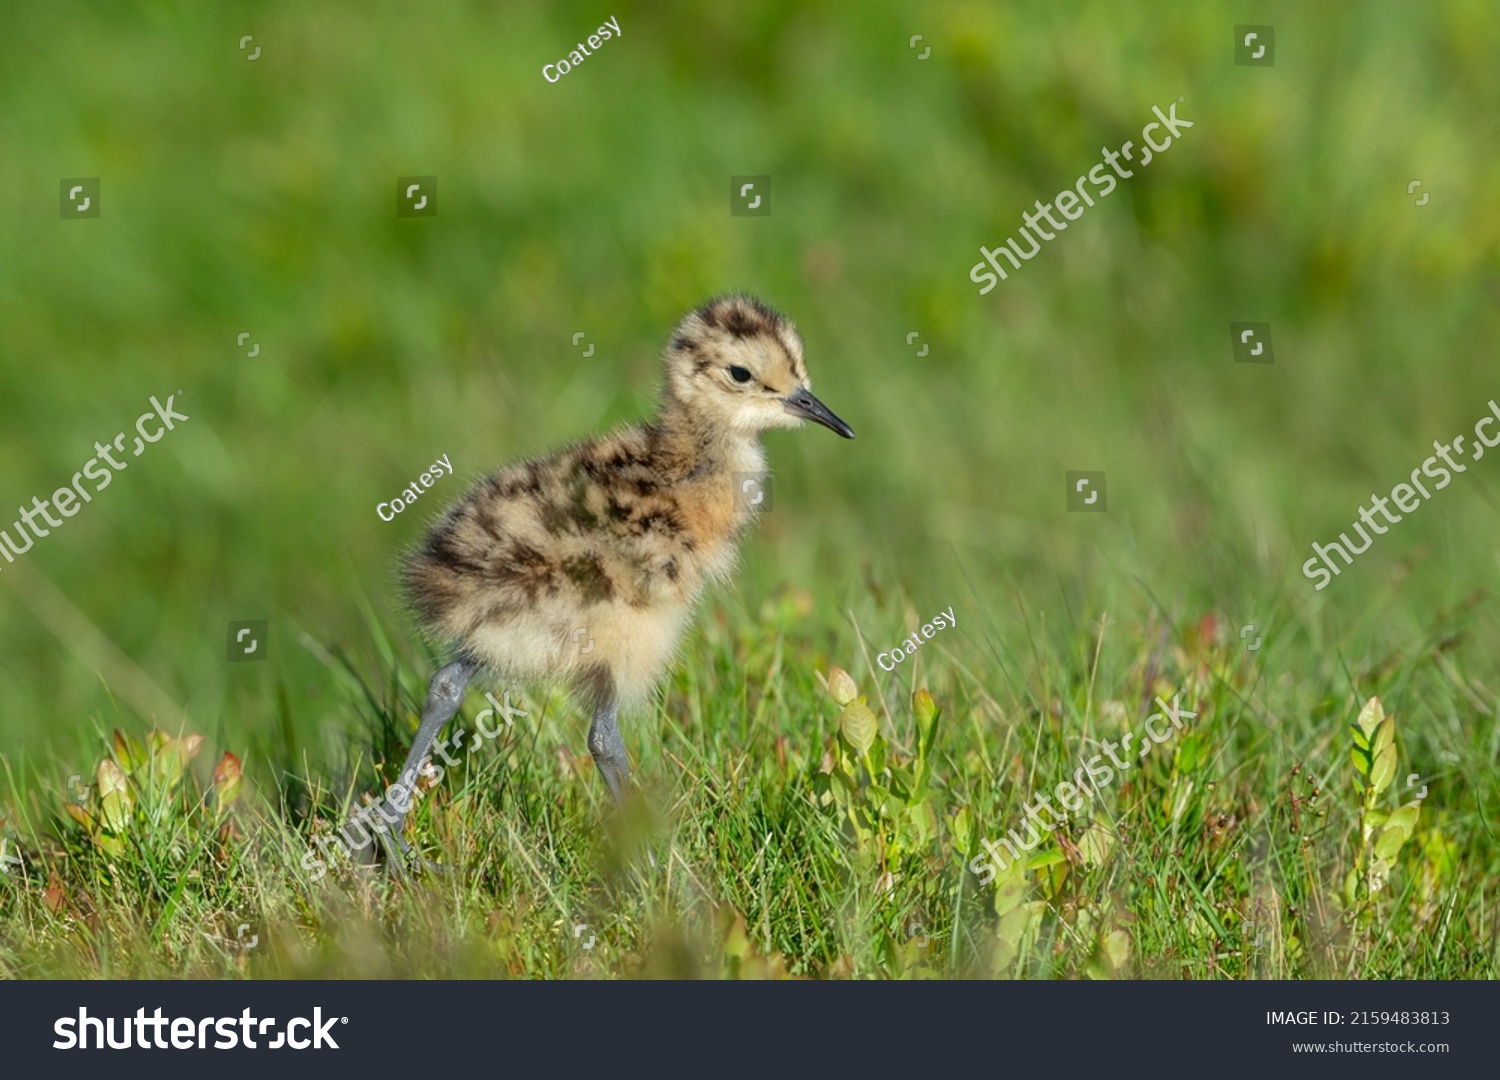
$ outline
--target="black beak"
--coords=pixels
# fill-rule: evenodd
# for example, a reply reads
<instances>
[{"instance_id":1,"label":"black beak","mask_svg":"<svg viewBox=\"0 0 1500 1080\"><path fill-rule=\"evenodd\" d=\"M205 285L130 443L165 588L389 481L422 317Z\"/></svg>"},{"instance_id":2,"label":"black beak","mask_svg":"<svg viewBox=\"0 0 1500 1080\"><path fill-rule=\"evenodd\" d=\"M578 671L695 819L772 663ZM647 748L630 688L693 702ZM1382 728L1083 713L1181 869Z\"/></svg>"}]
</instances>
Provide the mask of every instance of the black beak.
<instances>
[{"instance_id":1,"label":"black beak","mask_svg":"<svg viewBox=\"0 0 1500 1080\"><path fill-rule=\"evenodd\" d=\"M786 410L796 416L811 420L828 428L846 439L856 438L854 431L806 388L799 388L783 400Z\"/></svg>"}]
</instances>

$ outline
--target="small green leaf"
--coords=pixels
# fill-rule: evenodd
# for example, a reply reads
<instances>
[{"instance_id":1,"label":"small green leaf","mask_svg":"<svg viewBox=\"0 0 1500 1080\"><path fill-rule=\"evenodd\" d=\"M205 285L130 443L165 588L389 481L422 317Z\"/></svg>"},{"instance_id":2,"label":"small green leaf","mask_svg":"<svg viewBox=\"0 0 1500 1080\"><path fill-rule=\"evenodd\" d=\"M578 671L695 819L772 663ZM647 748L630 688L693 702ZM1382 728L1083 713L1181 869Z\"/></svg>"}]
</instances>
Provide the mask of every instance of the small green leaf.
<instances>
[{"instance_id":1,"label":"small green leaf","mask_svg":"<svg viewBox=\"0 0 1500 1080\"><path fill-rule=\"evenodd\" d=\"M1110 830L1096 820L1089 827L1078 842L1078 846L1087 866L1093 868L1102 864L1107 858L1114 844L1114 840Z\"/></svg>"},{"instance_id":2,"label":"small green leaf","mask_svg":"<svg viewBox=\"0 0 1500 1080\"><path fill-rule=\"evenodd\" d=\"M906 811L910 833L916 841L916 846L924 847L936 834L936 816L930 804L925 801L908 807Z\"/></svg>"},{"instance_id":3,"label":"small green leaf","mask_svg":"<svg viewBox=\"0 0 1500 1080\"><path fill-rule=\"evenodd\" d=\"M1371 743L1371 758L1378 758L1383 751L1394 743L1395 727L1395 714L1387 716L1377 729Z\"/></svg>"},{"instance_id":4,"label":"small green leaf","mask_svg":"<svg viewBox=\"0 0 1500 1080\"><path fill-rule=\"evenodd\" d=\"M973 818L969 808L965 805L953 816L950 826L954 839L955 849L966 856L973 848Z\"/></svg>"},{"instance_id":5,"label":"small green leaf","mask_svg":"<svg viewBox=\"0 0 1500 1080\"><path fill-rule=\"evenodd\" d=\"M1013 957L1014 953L1025 935L1034 914L1029 905L1021 903L1020 899L1024 892L1024 881L1015 893L1013 903L1008 897L1006 909L997 913L1000 915L997 926L997 935L1002 943L1007 946L1006 955ZM998 909L1001 902L1001 895L1007 891L1003 888L997 892L996 903Z\"/></svg>"},{"instance_id":6,"label":"small green leaf","mask_svg":"<svg viewBox=\"0 0 1500 1080\"><path fill-rule=\"evenodd\" d=\"M1028 886L1024 866L1018 861L1011 861L996 879L995 913L1002 917L1024 902Z\"/></svg>"},{"instance_id":7,"label":"small green leaf","mask_svg":"<svg viewBox=\"0 0 1500 1080\"><path fill-rule=\"evenodd\" d=\"M1117 929L1104 936L1101 945L1103 953L1111 969L1117 973L1129 960L1131 948L1131 940L1129 935L1126 931Z\"/></svg>"},{"instance_id":8,"label":"small green leaf","mask_svg":"<svg viewBox=\"0 0 1500 1080\"><path fill-rule=\"evenodd\" d=\"M1385 833L1399 831L1403 837L1403 843L1410 838L1415 830L1420 814L1420 804L1414 802L1406 804L1391 814L1385 825Z\"/></svg>"},{"instance_id":9,"label":"small green leaf","mask_svg":"<svg viewBox=\"0 0 1500 1080\"><path fill-rule=\"evenodd\" d=\"M861 698L847 704L840 721L840 732L847 743L860 755L865 754L873 744L878 730L878 720Z\"/></svg>"},{"instance_id":10,"label":"small green leaf","mask_svg":"<svg viewBox=\"0 0 1500 1080\"><path fill-rule=\"evenodd\" d=\"M128 824L134 807L134 798L125 774L113 760L106 758L99 765L96 775L104 822L112 832L122 832Z\"/></svg>"},{"instance_id":11,"label":"small green leaf","mask_svg":"<svg viewBox=\"0 0 1500 1080\"><path fill-rule=\"evenodd\" d=\"M855 700L858 695L857 685L849 674L839 667L832 667L828 677L828 689L835 702L842 707L846 706Z\"/></svg>"},{"instance_id":12,"label":"small green leaf","mask_svg":"<svg viewBox=\"0 0 1500 1080\"><path fill-rule=\"evenodd\" d=\"M743 958L748 956L753 952L743 917L735 913L733 920L725 937L723 950L726 955L735 958Z\"/></svg>"},{"instance_id":13,"label":"small green leaf","mask_svg":"<svg viewBox=\"0 0 1500 1080\"><path fill-rule=\"evenodd\" d=\"M913 694L913 707L919 735L918 754L925 754L932 744L940 709L930 693L925 687Z\"/></svg>"},{"instance_id":14,"label":"small green leaf","mask_svg":"<svg viewBox=\"0 0 1500 1080\"><path fill-rule=\"evenodd\" d=\"M1409 837L1409 833L1405 830L1388 825L1376 842L1374 852L1378 859L1388 862L1394 861L1395 857Z\"/></svg>"},{"instance_id":15,"label":"small green leaf","mask_svg":"<svg viewBox=\"0 0 1500 1080\"><path fill-rule=\"evenodd\" d=\"M115 729L113 744L114 756L120 766L127 774L132 773L148 760L146 750L138 740Z\"/></svg>"},{"instance_id":16,"label":"small green leaf","mask_svg":"<svg viewBox=\"0 0 1500 1080\"><path fill-rule=\"evenodd\" d=\"M1365 738L1367 746L1379 725L1384 719L1384 711L1378 696L1372 696L1366 702L1359 713L1356 721Z\"/></svg>"},{"instance_id":17,"label":"small green leaf","mask_svg":"<svg viewBox=\"0 0 1500 1080\"><path fill-rule=\"evenodd\" d=\"M1395 774L1397 766L1397 754L1395 745L1392 743L1385 746L1384 750L1374 758L1371 765L1370 776L1371 785L1377 795L1385 790L1389 785Z\"/></svg>"},{"instance_id":18,"label":"small green leaf","mask_svg":"<svg viewBox=\"0 0 1500 1080\"><path fill-rule=\"evenodd\" d=\"M1067 858L1061 851L1055 848L1050 848L1033 854L1026 862L1026 869L1033 871L1064 862Z\"/></svg>"},{"instance_id":19,"label":"small green leaf","mask_svg":"<svg viewBox=\"0 0 1500 1080\"><path fill-rule=\"evenodd\" d=\"M178 741L162 732L154 730L149 737L152 751L150 773L152 778L166 791L174 790L182 778L184 758L177 745Z\"/></svg>"}]
</instances>

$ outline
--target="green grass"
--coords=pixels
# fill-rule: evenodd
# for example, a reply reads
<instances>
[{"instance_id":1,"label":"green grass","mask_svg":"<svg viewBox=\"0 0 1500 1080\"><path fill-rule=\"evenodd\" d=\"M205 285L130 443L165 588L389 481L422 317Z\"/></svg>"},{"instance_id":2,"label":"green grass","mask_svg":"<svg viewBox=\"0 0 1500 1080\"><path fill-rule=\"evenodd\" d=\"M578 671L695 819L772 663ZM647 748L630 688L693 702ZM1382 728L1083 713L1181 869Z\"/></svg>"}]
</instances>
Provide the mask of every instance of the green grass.
<instances>
[{"instance_id":1,"label":"green grass","mask_svg":"<svg viewBox=\"0 0 1500 1080\"><path fill-rule=\"evenodd\" d=\"M1477 0L1300 3L1269 14L1151 3L651 3L616 8L623 36L555 85L540 70L602 18L588 3L387 5L244 3L12 4L0 63L0 508L52 492L161 395L191 416L0 577L0 858L0 976L491 974L530 976L697 974L1494 978L1500 736L1499 455L1475 463L1320 592L1299 571L1308 554L1497 400L1499 16ZM561 697L527 689L530 717L447 776L413 815L411 839L450 872L406 881L343 867L312 883L300 859L402 760L434 664L394 597L393 566L439 504L490 468L650 411L661 343L684 310L729 289L755 292L798 321L817 393L859 432L851 444L818 429L772 434L773 507L747 541L736 585L709 594L660 698L623 723L640 790L630 820L615 823L584 748L585 719ZM1192 733L1163 744L1018 875L982 887L967 863L1107 740L1141 725L1157 693L1198 706ZM978 254L1176 100L1195 127L986 297L966 277ZM184 776L130 781L93 835L64 809L70 780L156 728L205 736ZM1372 808L1357 790L1350 724L1375 695L1396 718L1397 771ZM1349 869L1368 870L1413 772L1429 789L1381 890L1344 897ZM1275 68L1232 66L1232 27L1241 19L1277 24ZM393 523L374 511L445 452L457 471ZM1227 323L1271 321L1276 364L1232 364ZM893 673L873 659L952 604L958 621ZM438 217L397 219L395 177L438 174ZM1107 470L1108 513L1066 513L1064 473ZM772 174L772 217L730 217L729 177ZM102 217L60 220L59 179L100 176ZM225 663L227 624L269 618L263 663ZM834 666L851 672L878 721L879 742L823 686ZM241 795L221 816L211 772L227 752L244 762ZM913 693L925 686L942 711L922 762Z\"/></svg>"},{"instance_id":2,"label":"green grass","mask_svg":"<svg viewBox=\"0 0 1500 1080\"><path fill-rule=\"evenodd\" d=\"M810 598L790 592L759 611L711 607L661 705L631 727L641 783L633 813L617 820L581 744L582 719L558 697L529 696L528 717L470 752L418 804L409 835L446 869L405 878L339 858L315 881L303 861L311 834L343 825L357 794L388 782L418 711L424 667L372 628L378 648L326 662L338 709L367 734L337 780L297 771L220 807L198 766L173 793L148 766L131 782L133 811L116 819L91 801L99 838L57 824L59 797L35 800L20 816L25 842L23 877L6 881L4 969L9 976L416 977L796 976L829 977L1019 976L1489 978L1495 975L1493 786L1471 788L1454 778L1485 775L1497 738L1493 704L1457 668L1455 643L1473 623L1470 611L1434 623L1429 647L1389 658L1360 685L1449 714L1464 730L1452 742L1400 725L1398 778L1379 803L1391 809L1415 758L1443 760L1387 888L1351 907L1341 893L1357 858L1359 801L1347 727L1359 703L1346 673L1314 660L1301 633L1272 640L1251 654L1223 622L1151 611L1133 624L1102 618L1089 634L1051 630L1025 608L1008 613L1038 634L1034 649L1007 662L1027 674L1009 693L972 675L938 639L914 678L939 704L925 792L909 784L922 736L904 682L860 677L879 727L871 773L854 766L843 799L826 795L854 753L840 735L840 709L801 657L865 666L852 629L809 630ZM1068 840L1043 843L1027 873L1005 874L987 889L965 867L985 836L1021 822L1026 798L1072 776L1084 744L1142 726L1142 700L1175 694L1200 715L1067 826ZM871 623L901 621L895 598L869 612ZM470 701L461 724L472 734L480 701ZM837 640L857 645L849 656L824 653ZM985 616L956 604L960 626ZM1294 677L1268 675L1290 661Z\"/></svg>"}]
</instances>

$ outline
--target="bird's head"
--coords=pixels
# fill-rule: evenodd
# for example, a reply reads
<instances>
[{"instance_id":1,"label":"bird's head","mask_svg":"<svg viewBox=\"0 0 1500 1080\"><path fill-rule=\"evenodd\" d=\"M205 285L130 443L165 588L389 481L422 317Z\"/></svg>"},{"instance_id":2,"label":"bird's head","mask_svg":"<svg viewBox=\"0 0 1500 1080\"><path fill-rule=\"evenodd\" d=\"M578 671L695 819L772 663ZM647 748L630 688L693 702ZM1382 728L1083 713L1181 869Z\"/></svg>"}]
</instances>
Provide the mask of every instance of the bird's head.
<instances>
[{"instance_id":1,"label":"bird's head","mask_svg":"<svg viewBox=\"0 0 1500 1080\"><path fill-rule=\"evenodd\" d=\"M697 421L744 435L755 435L772 428L797 426L810 419L849 439L855 432L810 392L801 339L792 323L756 300L741 295L718 298L686 316L675 330L666 352L666 397Z\"/></svg>"}]
</instances>

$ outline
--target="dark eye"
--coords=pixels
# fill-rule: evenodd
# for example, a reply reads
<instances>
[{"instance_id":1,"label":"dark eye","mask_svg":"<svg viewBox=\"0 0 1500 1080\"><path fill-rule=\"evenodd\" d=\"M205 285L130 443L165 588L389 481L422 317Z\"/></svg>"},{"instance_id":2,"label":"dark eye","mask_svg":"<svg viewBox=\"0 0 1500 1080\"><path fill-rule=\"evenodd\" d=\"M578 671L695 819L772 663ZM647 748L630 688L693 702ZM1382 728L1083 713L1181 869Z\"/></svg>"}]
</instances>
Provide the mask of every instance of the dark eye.
<instances>
[{"instance_id":1,"label":"dark eye","mask_svg":"<svg viewBox=\"0 0 1500 1080\"><path fill-rule=\"evenodd\" d=\"M749 382L752 377L751 372L746 368L739 366L730 366L728 369L730 375L736 382L741 384Z\"/></svg>"}]
</instances>

